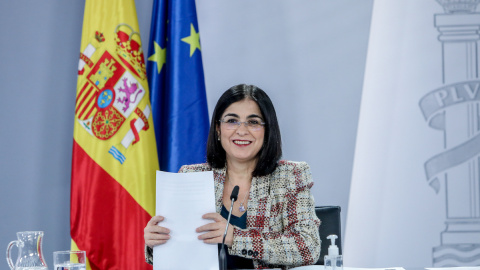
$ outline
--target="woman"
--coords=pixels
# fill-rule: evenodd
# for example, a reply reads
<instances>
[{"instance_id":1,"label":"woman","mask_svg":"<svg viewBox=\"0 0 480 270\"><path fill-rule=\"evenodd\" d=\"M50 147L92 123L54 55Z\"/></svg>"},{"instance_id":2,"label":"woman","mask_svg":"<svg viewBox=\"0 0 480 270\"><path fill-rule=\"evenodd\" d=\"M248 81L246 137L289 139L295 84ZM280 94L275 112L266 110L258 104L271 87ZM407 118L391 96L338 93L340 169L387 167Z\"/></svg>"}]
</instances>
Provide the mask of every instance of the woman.
<instances>
[{"instance_id":1,"label":"woman","mask_svg":"<svg viewBox=\"0 0 480 270\"><path fill-rule=\"evenodd\" d=\"M314 199L309 190L313 184L309 167L305 162L279 161L282 154L280 132L274 107L270 99L264 91L255 86L242 84L232 87L221 96L213 113L207 147L207 163L183 166L180 171L185 173L213 170L215 186L217 212L205 214L203 219L211 219L212 223L197 228L198 238L208 244L218 244L222 242L224 232L231 203L230 195L234 186L240 186L238 198L233 207L231 220L226 237L228 268L256 269L280 267L286 269L295 266L312 264L317 261L320 253L320 241L318 231L319 221L314 212ZM151 248L156 245L163 244L170 238L168 229L161 226L162 216L154 216L145 227L146 259L148 263L152 263Z\"/></svg>"}]
</instances>

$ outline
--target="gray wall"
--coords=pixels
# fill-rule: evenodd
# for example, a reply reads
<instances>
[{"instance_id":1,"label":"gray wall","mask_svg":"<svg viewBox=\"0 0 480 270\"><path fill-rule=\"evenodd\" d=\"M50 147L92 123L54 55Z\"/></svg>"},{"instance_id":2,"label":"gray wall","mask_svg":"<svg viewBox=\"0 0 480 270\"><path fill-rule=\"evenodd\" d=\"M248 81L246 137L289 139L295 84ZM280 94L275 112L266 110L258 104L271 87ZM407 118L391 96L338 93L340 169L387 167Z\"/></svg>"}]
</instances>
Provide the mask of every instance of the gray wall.
<instances>
[{"instance_id":1,"label":"gray wall","mask_svg":"<svg viewBox=\"0 0 480 270\"><path fill-rule=\"evenodd\" d=\"M295 0L234 1L202 0L197 3L210 114L217 99L224 90L237 83L256 84L269 93L276 107L282 131L285 159L308 161L315 180L314 193L317 205L341 205L344 222L346 216L361 93L372 4L373 0ZM0 5L0 24L3 28L0 46L0 81L2 85L0 103L0 177L2 184L0 191L0 248L15 238L15 232L26 230L45 230L44 252L48 264L52 264L52 251L69 249L69 207L71 156L77 67L83 17L84 1L44 0L1 0ZM136 6L145 52L148 45L152 0L138 0Z\"/></svg>"}]
</instances>

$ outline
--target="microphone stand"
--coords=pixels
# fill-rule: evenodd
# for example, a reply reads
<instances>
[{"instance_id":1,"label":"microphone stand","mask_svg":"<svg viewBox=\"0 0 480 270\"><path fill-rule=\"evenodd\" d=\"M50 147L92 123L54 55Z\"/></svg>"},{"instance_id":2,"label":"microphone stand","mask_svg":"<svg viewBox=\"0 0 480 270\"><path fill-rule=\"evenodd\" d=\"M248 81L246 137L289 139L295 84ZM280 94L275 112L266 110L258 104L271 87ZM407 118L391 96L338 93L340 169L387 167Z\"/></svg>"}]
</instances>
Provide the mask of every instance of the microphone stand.
<instances>
[{"instance_id":1,"label":"microphone stand","mask_svg":"<svg viewBox=\"0 0 480 270\"><path fill-rule=\"evenodd\" d=\"M237 200L239 191L239 186L235 186L232 191L230 198L231 200L231 204L226 227L223 237L222 244L219 256L219 262L220 270L227 270L226 250L225 249L225 240L229 225L232 212L234 203Z\"/></svg>"}]
</instances>

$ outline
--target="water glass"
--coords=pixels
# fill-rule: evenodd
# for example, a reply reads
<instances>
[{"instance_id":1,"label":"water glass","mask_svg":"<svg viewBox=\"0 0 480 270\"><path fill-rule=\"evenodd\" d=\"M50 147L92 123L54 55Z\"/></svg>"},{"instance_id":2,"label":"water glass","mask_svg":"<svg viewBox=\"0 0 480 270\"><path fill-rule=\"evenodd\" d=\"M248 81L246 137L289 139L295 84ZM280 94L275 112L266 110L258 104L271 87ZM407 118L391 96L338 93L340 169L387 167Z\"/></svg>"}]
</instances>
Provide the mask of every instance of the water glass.
<instances>
[{"instance_id":1,"label":"water glass","mask_svg":"<svg viewBox=\"0 0 480 270\"><path fill-rule=\"evenodd\" d=\"M67 251L57 251L53 252L54 270L86 270L86 251L73 251L69 250Z\"/></svg>"}]
</instances>

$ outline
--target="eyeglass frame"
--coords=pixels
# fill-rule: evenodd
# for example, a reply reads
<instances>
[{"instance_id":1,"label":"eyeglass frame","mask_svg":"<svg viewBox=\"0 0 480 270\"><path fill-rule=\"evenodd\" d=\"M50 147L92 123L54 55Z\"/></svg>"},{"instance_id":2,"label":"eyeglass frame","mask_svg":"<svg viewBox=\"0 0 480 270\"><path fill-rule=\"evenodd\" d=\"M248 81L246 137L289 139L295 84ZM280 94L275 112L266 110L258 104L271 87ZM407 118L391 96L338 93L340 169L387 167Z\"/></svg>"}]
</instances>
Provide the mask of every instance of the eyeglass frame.
<instances>
[{"instance_id":1,"label":"eyeglass frame","mask_svg":"<svg viewBox=\"0 0 480 270\"><path fill-rule=\"evenodd\" d=\"M262 121L255 125L259 125L259 128L257 129L252 128L250 123L247 122L249 121L243 121L245 122L239 121L237 121L235 122L236 127L232 129L228 129L231 130L235 130L239 128L242 124L248 129L250 130L257 131L261 129L262 127L264 128L266 124L266 123ZM230 123L225 121L224 119L221 119L217 121L221 122L219 123L231 124L233 125L234 123Z\"/></svg>"}]
</instances>

